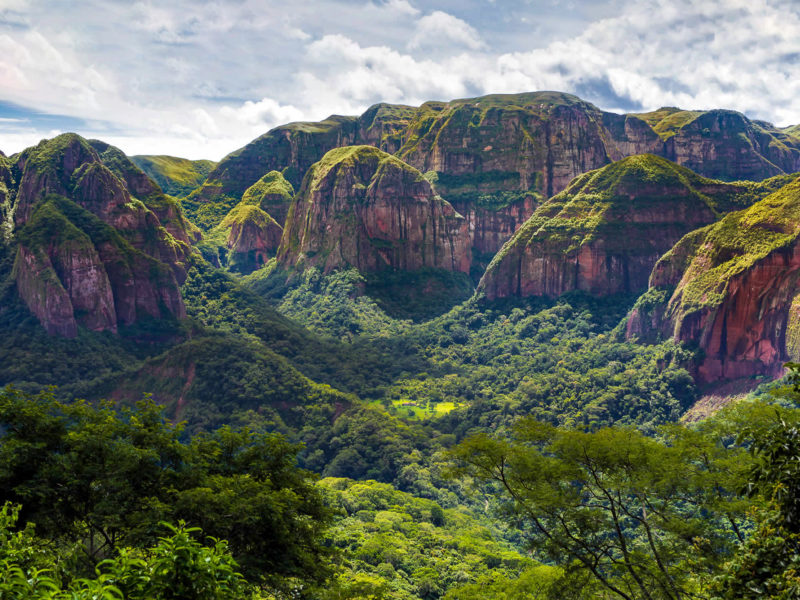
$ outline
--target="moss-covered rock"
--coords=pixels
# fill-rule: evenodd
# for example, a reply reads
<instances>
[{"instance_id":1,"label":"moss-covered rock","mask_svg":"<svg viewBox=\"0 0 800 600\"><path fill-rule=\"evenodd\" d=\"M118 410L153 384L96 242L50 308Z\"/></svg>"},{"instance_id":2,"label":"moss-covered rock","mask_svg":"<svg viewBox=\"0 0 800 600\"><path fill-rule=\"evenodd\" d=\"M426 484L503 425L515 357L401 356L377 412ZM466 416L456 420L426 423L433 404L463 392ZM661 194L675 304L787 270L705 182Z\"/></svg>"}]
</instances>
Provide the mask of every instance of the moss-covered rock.
<instances>
[{"instance_id":1,"label":"moss-covered rock","mask_svg":"<svg viewBox=\"0 0 800 600\"><path fill-rule=\"evenodd\" d=\"M31 311L51 333L74 337L79 324L93 330L116 331L119 325L130 325L145 316L152 318L179 318L186 315L178 285L186 277L186 265L191 253L186 223L177 204L167 196L118 149L98 141L89 142L74 134L64 134L14 156L12 172L19 183L13 191L13 205L7 213L13 215L17 252L14 274L20 295Z\"/></svg>"},{"instance_id":2,"label":"moss-covered rock","mask_svg":"<svg viewBox=\"0 0 800 600\"><path fill-rule=\"evenodd\" d=\"M355 117L330 116L326 121L293 123L275 128L224 158L209 175L201 187L190 194L182 203L190 218L203 229L209 230L216 226L233 207L240 202L245 191L263 176L273 170L280 171L293 186L299 185L307 169L330 149L354 143L356 137L357 121Z\"/></svg>"},{"instance_id":3,"label":"moss-covered rock","mask_svg":"<svg viewBox=\"0 0 800 600\"><path fill-rule=\"evenodd\" d=\"M352 266L363 272L373 272L385 270L413 270L426 267L469 272L469 240L465 220L450 205L435 193L430 183L419 171L395 157L371 146L353 146L331 150L310 169L291 207L278 253L278 263L283 268L319 267L324 271Z\"/></svg>"},{"instance_id":4,"label":"moss-covered rock","mask_svg":"<svg viewBox=\"0 0 800 600\"><path fill-rule=\"evenodd\" d=\"M729 214L716 223L687 235L659 260L653 271L648 294L659 299L646 306L637 305L628 320L627 330L629 337L641 337L651 330L684 342L696 343L705 352L696 367L697 377L704 383L757 375L779 375L785 360L800 358L796 353L796 332L791 328L800 322L797 299L800 272L800 178L766 197L747 209Z\"/></svg>"},{"instance_id":5,"label":"moss-covered rock","mask_svg":"<svg viewBox=\"0 0 800 600\"><path fill-rule=\"evenodd\" d=\"M652 155L641 155L626 158L576 178L567 189L543 204L494 258L478 287L490 298L513 296L557 296L571 290L581 290L597 295L640 292L646 289L650 273L658 258L688 232L713 222L728 210L745 206L756 197L765 195L782 181L769 181L760 186L748 183L730 184L707 179L663 158Z\"/></svg>"},{"instance_id":6,"label":"moss-covered rock","mask_svg":"<svg viewBox=\"0 0 800 600\"><path fill-rule=\"evenodd\" d=\"M294 193L294 189L291 183L286 180L279 171L270 171L244 192L241 204L257 206L263 211L269 214L281 227L285 222Z\"/></svg>"}]
</instances>

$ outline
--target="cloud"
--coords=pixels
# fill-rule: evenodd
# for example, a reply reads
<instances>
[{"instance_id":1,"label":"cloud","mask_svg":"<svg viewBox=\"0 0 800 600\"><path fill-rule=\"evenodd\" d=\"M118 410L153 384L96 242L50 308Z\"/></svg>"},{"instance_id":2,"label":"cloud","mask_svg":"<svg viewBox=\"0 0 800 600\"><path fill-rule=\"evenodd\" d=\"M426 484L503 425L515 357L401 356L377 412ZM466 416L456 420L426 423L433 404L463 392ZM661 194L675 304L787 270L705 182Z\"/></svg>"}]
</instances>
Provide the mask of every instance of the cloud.
<instances>
[{"instance_id":1,"label":"cloud","mask_svg":"<svg viewBox=\"0 0 800 600\"><path fill-rule=\"evenodd\" d=\"M447 4L457 16L421 0L317 0L288 4L273 0L174 0L170 3L85 0L67 6L58 0L0 0L0 118L21 118L3 111L4 102L27 107L36 112L72 117L74 121L59 120L84 133L119 141L127 151L151 146L148 152L219 158L275 125L296 120L317 120L332 114L357 114L375 102L384 101L416 105L427 100L548 89L575 93L605 109L624 111L675 105L690 108L729 107L785 126L800 121L800 6L792 0L646 0L632 3L609 1L602 12L594 2L573 0L574 10L550 3L495 3L487 10L487 0L463 0ZM17 143L50 133L53 121L31 120L31 129L10 131L10 121L0 125L0 149L18 151Z\"/></svg>"},{"instance_id":2,"label":"cloud","mask_svg":"<svg viewBox=\"0 0 800 600\"><path fill-rule=\"evenodd\" d=\"M477 30L464 21L450 14L440 11L436 11L420 19L415 33L408 44L408 49L415 49L461 46L473 50L481 50L487 47Z\"/></svg>"},{"instance_id":3,"label":"cloud","mask_svg":"<svg viewBox=\"0 0 800 600\"><path fill-rule=\"evenodd\" d=\"M270 127L289 122L301 120L304 115L302 111L292 105L282 105L273 99L265 98L258 102L247 101L237 108L223 107L220 112L222 116L239 121L248 125L261 128Z\"/></svg>"}]
</instances>

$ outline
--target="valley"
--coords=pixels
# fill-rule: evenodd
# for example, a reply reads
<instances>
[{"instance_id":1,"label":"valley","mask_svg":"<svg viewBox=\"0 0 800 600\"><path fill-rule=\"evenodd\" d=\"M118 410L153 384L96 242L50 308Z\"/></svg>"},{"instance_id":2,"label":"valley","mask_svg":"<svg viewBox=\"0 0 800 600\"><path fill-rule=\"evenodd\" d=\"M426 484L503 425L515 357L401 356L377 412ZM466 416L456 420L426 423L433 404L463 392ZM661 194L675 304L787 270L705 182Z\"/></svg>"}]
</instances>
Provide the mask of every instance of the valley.
<instances>
[{"instance_id":1,"label":"valley","mask_svg":"<svg viewBox=\"0 0 800 600\"><path fill-rule=\"evenodd\" d=\"M0 154L0 384L7 386L0 397L0 488L56 549L19 566L51 569L67 556L82 577L124 548L155 548L157 522L184 522L230 544L215 549L243 568L231 598L387 598L407 600L493 598L732 598L763 527L794 508L770 493L765 446L800 419L793 405L800 361L800 135L729 110L692 111L669 107L646 113L616 114L564 92L534 92L425 103L417 107L380 103L361 114L277 126L216 163L152 155L128 156L114 146L67 132L11 156ZM680 424L695 403L712 394L724 398L696 425ZM78 473L83 455L108 460ZM135 478L134 457L149 469L147 482ZM76 481L59 480L59 465L68 465ZM101 552L79 553L105 536ZM261 532L258 545L246 535L249 526ZM14 524L0 517L0 539ZM762 496L741 496L748 482ZM108 478L119 469L132 485ZM283 557L269 541L287 545ZM150 442L159 458L147 462Z\"/></svg>"}]
</instances>

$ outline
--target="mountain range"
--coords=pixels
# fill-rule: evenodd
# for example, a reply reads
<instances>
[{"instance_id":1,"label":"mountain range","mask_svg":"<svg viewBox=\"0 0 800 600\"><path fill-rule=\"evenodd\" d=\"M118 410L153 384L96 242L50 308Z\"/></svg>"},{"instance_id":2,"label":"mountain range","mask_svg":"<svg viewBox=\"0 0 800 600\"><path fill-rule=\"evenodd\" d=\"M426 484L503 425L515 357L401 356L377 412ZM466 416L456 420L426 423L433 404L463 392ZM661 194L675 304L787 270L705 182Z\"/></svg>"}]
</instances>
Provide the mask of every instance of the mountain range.
<instances>
[{"instance_id":1,"label":"mountain range","mask_svg":"<svg viewBox=\"0 0 800 600\"><path fill-rule=\"evenodd\" d=\"M794 128L779 128L728 110L691 111L668 107L647 113L621 115L604 111L568 93L534 92L404 106L379 103L357 117L332 116L321 122L290 123L271 130L216 163L161 156L130 156L103 142L65 133L11 156L0 155L0 208L3 224L5 327L29 339L31 315L49 335L85 342L103 331L102 344L122 344L135 360L129 368L111 367L93 393L123 398L147 390L178 409L186 404L201 365L192 353L228 352L271 364L272 387L293 384L311 395L324 383L342 408L381 394L342 382L358 373L331 375L343 355L361 370L368 361L353 358L354 336L374 325L387 337L468 304L544 302L575 293L600 300L619 298L626 313L614 334L643 345L673 341L696 353L685 365L699 386L710 388L735 380L781 375L783 362L798 357L798 272L800 138ZM350 334L314 331L326 295L328 282L352 272L347 294ZM68 383L70 379L6 371L3 382ZM377 311L373 325L358 324L355 306ZM146 373L154 389L141 389L141 374ZM387 372L383 385L397 383L396 376ZM411 350L404 360L421 361Z\"/></svg>"}]
</instances>

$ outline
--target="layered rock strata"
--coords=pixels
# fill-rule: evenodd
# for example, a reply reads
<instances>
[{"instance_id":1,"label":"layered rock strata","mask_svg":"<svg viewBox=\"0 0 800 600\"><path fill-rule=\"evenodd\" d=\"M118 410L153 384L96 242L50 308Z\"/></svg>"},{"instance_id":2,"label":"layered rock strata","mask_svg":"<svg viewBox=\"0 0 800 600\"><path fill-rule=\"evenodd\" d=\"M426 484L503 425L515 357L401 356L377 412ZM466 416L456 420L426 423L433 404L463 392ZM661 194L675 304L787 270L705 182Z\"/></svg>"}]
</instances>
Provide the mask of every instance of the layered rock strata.
<instances>
[{"instance_id":1,"label":"layered rock strata","mask_svg":"<svg viewBox=\"0 0 800 600\"><path fill-rule=\"evenodd\" d=\"M278 264L284 268L304 268L315 266L327 271L352 265L363 272L374 272L387 269L414 270L425 267L468 272L470 264L469 237L466 220L454 210L452 206L435 193L429 181L416 169L393 156L369 146L356 146L332 150L309 170L289 212L278 252Z\"/></svg>"}]
</instances>

